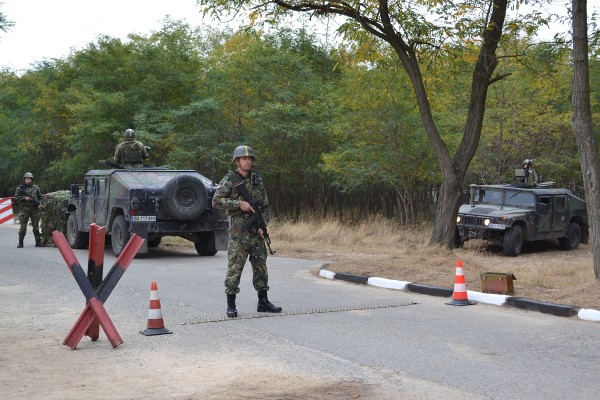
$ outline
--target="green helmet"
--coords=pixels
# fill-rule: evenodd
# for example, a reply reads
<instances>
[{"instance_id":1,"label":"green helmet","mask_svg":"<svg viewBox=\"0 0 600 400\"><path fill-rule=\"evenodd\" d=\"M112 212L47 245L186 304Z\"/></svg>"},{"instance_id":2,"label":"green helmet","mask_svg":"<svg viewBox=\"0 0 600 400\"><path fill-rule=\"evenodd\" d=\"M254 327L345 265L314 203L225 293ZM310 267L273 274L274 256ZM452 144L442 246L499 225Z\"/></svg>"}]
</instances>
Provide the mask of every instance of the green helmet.
<instances>
[{"instance_id":1,"label":"green helmet","mask_svg":"<svg viewBox=\"0 0 600 400\"><path fill-rule=\"evenodd\" d=\"M132 139L132 141L135 137L135 131L132 129L126 129L124 133L124 139Z\"/></svg>"},{"instance_id":2,"label":"green helmet","mask_svg":"<svg viewBox=\"0 0 600 400\"><path fill-rule=\"evenodd\" d=\"M233 153L232 160L233 163L237 158L246 156L250 157L255 158L253 151L249 146L242 145L237 147L236 148Z\"/></svg>"},{"instance_id":3,"label":"green helmet","mask_svg":"<svg viewBox=\"0 0 600 400\"><path fill-rule=\"evenodd\" d=\"M31 178L33 181L33 177L32 173L28 172L26 172L23 177L23 179L27 178Z\"/></svg>"}]
</instances>

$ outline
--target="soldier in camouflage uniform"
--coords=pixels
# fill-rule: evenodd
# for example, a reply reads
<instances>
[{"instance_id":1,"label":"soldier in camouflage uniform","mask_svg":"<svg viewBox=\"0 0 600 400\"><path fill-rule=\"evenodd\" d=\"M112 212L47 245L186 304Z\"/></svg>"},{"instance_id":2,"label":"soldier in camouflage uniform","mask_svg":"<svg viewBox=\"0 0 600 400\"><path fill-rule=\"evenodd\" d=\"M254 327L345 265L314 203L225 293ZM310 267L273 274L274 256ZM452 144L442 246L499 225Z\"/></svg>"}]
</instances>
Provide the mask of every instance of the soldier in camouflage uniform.
<instances>
[{"instance_id":1,"label":"soldier in camouflage uniform","mask_svg":"<svg viewBox=\"0 0 600 400\"><path fill-rule=\"evenodd\" d=\"M142 168L144 160L148 158L149 156L147 148L140 142L135 139L135 131L132 129L127 129L124 133L124 141L117 146L114 157L115 162L122 165L125 168Z\"/></svg>"},{"instance_id":2,"label":"soldier in camouflage uniform","mask_svg":"<svg viewBox=\"0 0 600 400\"><path fill-rule=\"evenodd\" d=\"M66 202L67 202L70 196L70 192L66 190L43 194L45 209L41 217L41 241L44 246L51 247L55 247L52 237L52 233L55 229L66 235L67 233L67 223L68 215L65 211Z\"/></svg>"},{"instance_id":3,"label":"soldier in camouflage uniform","mask_svg":"<svg viewBox=\"0 0 600 400\"><path fill-rule=\"evenodd\" d=\"M233 153L232 161L237 167L235 171L231 171L223 178L215 192L212 203L213 207L225 209L230 218L229 242L228 247L228 269L225 281L225 292L227 296L227 317L237 317L237 312L235 300L239 289L240 278L246 261L249 257L253 272L253 285L258 293L258 299L257 311L277 313L283 310L268 301L267 293L269 289L267 267L266 263L267 253L262 230L258 228L257 232L245 232L241 229L243 224L255 211L248 202L242 200L235 187L238 184L243 182L254 200L260 209L261 215L267 224L269 220L270 208L265 188L261 176L251 170L255 155L249 146L238 146Z\"/></svg>"},{"instance_id":4,"label":"soldier in camouflage uniform","mask_svg":"<svg viewBox=\"0 0 600 400\"><path fill-rule=\"evenodd\" d=\"M19 212L18 217L20 223L18 248L23 248L23 241L26 234L28 222L31 219L35 240L35 247L43 247L40 240L39 222L40 216L40 212L43 207L41 203L42 198L40 190L38 186L33 184L33 176L29 171L23 175L23 184L18 186L15 195L15 201L19 206Z\"/></svg>"}]
</instances>

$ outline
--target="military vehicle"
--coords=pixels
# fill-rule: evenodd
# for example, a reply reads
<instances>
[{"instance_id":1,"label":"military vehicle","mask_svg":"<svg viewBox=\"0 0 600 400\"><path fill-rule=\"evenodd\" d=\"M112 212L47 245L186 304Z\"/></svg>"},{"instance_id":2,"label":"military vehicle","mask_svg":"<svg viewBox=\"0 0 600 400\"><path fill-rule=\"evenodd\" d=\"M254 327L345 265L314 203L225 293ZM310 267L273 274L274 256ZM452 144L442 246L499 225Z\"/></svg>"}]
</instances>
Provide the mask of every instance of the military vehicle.
<instances>
[{"instance_id":1,"label":"military vehicle","mask_svg":"<svg viewBox=\"0 0 600 400\"><path fill-rule=\"evenodd\" d=\"M549 188L544 185L534 186L525 186L521 184L479 185L471 184L469 192L469 202L460 206L455 231L455 247L460 247L469 239L484 239L502 247L506 256L518 256L521 252L523 243L551 239L558 239L560 248L566 250L576 249L580 243L587 243L589 238L589 229L586 202L566 189Z\"/></svg>"},{"instance_id":2,"label":"military vehicle","mask_svg":"<svg viewBox=\"0 0 600 400\"><path fill-rule=\"evenodd\" d=\"M157 247L164 236L178 236L193 242L198 255L211 256L227 248L229 222L223 210L212 209L212 198L217 186L210 180L194 170L171 170L164 168L155 168L146 167L134 169L121 169L91 170L86 173L82 187L78 184L71 185L68 205L67 238L71 248L85 248L88 244L90 223L106 227L107 236L114 252L118 257L134 232L146 240L138 253L146 253L149 247Z\"/></svg>"}]
</instances>

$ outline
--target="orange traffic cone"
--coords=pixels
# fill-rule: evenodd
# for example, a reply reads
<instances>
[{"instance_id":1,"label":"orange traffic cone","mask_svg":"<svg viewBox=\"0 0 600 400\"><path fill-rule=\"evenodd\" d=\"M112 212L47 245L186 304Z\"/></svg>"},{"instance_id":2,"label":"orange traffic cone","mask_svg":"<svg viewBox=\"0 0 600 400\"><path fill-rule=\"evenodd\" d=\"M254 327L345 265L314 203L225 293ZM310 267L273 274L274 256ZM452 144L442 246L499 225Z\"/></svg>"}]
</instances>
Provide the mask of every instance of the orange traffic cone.
<instances>
[{"instance_id":1,"label":"orange traffic cone","mask_svg":"<svg viewBox=\"0 0 600 400\"><path fill-rule=\"evenodd\" d=\"M149 306L148 319L147 329L139 332L147 336L151 335L172 334L172 332L164 327L164 322L163 320L160 302L158 295L156 282L152 282L151 287L150 302Z\"/></svg>"},{"instance_id":2,"label":"orange traffic cone","mask_svg":"<svg viewBox=\"0 0 600 400\"><path fill-rule=\"evenodd\" d=\"M453 300L445 304L461 306L477 304L475 303L477 302L469 301L468 298L465 279L462 267L462 260L457 260L456 274L453 295Z\"/></svg>"}]
</instances>

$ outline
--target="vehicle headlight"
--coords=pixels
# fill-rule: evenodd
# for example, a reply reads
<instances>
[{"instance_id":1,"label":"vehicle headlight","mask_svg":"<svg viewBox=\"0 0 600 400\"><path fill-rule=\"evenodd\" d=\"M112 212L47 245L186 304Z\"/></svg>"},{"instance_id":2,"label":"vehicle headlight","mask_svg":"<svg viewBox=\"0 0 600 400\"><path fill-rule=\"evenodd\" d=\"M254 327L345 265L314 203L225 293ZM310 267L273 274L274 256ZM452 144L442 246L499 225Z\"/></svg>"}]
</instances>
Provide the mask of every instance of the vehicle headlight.
<instances>
[{"instance_id":1,"label":"vehicle headlight","mask_svg":"<svg viewBox=\"0 0 600 400\"><path fill-rule=\"evenodd\" d=\"M483 222L486 227L490 224L490 220L489 218L485 218Z\"/></svg>"},{"instance_id":2,"label":"vehicle headlight","mask_svg":"<svg viewBox=\"0 0 600 400\"><path fill-rule=\"evenodd\" d=\"M459 223L461 223L462 217L461 219L461 215L458 215L456 221L457 225Z\"/></svg>"}]
</instances>

